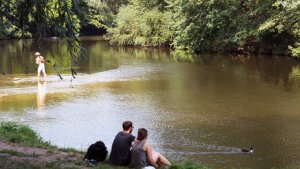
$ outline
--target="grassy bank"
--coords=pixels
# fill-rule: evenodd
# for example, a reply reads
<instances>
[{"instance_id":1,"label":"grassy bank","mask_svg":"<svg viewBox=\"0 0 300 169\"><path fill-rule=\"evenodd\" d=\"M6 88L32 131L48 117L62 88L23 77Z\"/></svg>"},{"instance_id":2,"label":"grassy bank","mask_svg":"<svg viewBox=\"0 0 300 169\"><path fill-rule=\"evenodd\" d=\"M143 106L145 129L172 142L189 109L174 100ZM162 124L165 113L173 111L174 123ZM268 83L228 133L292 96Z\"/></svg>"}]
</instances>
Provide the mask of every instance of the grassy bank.
<instances>
[{"instance_id":1,"label":"grassy bank","mask_svg":"<svg viewBox=\"0 0 300 169\"><path fill-rule=\"evenodd\" d=\"M74 149L62 149L52 145L48 142L43 141L41 137L34 131L29 127L24 125L20 125L12 122L2 122L0 125L0 168L3 169L66 169L94 168L97 169L124 169L128 167L121 167L109 165L107 161L94 165L87 165L82 162L82 159L84 155L84 152L81 152ZM183 164L174 163L169 169L208 169L207 167L203 166L196 165L191 163L187 163Z\"/></svg>"},{"instance_id":2,"label":"grassy bank","mask_svg":"<svg viewBox=\"0 0 300 169\"><path fill-rule=\"evenodd\" d=\"M6 141L12 143L16 143L20 144L24 146L36 147L45 148L57 148L54 146L50 145L50 143L46 142L41 139L37 133L27 126L23 125L19 125L15 123L11 122L2 122L0 125L0 138L2 141Z\"/></svg>"}]
</instances>

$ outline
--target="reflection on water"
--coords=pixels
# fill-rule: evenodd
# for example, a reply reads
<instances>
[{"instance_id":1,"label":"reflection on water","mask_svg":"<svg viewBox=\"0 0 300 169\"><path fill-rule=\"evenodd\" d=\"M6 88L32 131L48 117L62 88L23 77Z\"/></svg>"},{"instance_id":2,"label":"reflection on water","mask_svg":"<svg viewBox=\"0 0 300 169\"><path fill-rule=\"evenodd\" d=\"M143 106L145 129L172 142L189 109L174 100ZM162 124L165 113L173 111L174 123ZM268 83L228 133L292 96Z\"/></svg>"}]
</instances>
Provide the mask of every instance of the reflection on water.
<instances>
[{"instance_id":1,"label":"reflection on water","mask_svg":"<svg viewBox=\"0 0 300 169\"><path fill-rule=\"evenodd\" d=\"M239 168L243 167L252 168L290 167L299 168L300 150L300 90L299 63L290 58L246 57L239 56L203 55L194 58L188 55L184 57L169 56L168 51L131 48L109 47L106 42L96 38L83 38L83 44L87 50L87 57L84 63L76 68L80 73L72 83L74 88L70 88L70 74L63 73L64 80L57 79L54 69L50 75L47 83L35 83L35 71L24 75L20 65L25 64L28 59L24 59L20 53L11 58L3 55L0 59L6 63L0 63L1 71L12 72L1 77L0 92L4 94L0 99L0 121L14 120L30 125L46 140L61 147L71 147L79 149L86 149L88 145L98 140L103 140L109 149L116 133L121 130L121 125L124 120L132 120L136 128L145 127L149 132L149 143L157 150L166 155L169 159L179 161L191 161L201 164L205 164L214 168ZM61 49L55 45L59 42L50 41L44 48L45 53L51 54L45 48L53 45L56 60L61 65L60 71L64 70L62 65L67 65L63 44ZM0 46L6 53L21 42L17 41L7 45ZM252 155L241 153L240 148L255 147L255 153ZM12 82L15 77L21 78L16 82ZM15 64L17 58L22 61ZM48 70L52 66L47 64ZM134 129L133 134L138 133Z\"/></svg>"},{"instance_id":2,"label":"reflection on water","mask_svg":"<svg viewBox=\"0 0 300 169\"><path fill-rule=\"evenodd\" d=\"M46 93L47 84L47 80L42 82L38 80L37 85L38 83L37 88L37 108L39 111L43 109L45 107Z\"/></svg>"},{"instance_id":3,"label":"reflection on water","mask_svg":"<svg viewBox=\"0 0 300 169\"><path fill-rule=\"evenodd\" d=\"M293 80L293 79L297 79L295 80L299 79L300 75L300 66L296 66L298 67L292 67L292 71L290 73L289 78Z\"/></svg>"}]
</instances>

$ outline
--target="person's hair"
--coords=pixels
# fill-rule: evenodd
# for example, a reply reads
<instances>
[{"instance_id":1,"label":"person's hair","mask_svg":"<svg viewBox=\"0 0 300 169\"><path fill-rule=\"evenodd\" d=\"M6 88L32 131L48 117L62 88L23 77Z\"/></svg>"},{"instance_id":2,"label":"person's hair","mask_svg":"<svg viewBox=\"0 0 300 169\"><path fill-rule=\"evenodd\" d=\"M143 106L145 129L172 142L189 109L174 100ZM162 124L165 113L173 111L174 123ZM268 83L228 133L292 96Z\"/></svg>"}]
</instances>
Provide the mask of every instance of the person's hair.
<instances>
[{"instance_id":1,"label":"person's hair","mask_svg":"<svg viewBox=\"0 0 300 169\"><path fill-rule=\"evenodd\" d=\"M148 133L147 129L143 128L142 128L138 129L138 131L137 140L141 141L142 140L146 138L147 138L148 134Z\"/></svg>"},{"instance_id":2,"label":"person's hair","mask_svg":"<svg viewBox=\"0 0 300 169\"><path fill-rule=\"evenodd\" d=\"M132 128L132 122L130 121L127 121L123 122L123 126L122 124L123 130L127 131L131 126Z\"/></svg>"}]
</instances>

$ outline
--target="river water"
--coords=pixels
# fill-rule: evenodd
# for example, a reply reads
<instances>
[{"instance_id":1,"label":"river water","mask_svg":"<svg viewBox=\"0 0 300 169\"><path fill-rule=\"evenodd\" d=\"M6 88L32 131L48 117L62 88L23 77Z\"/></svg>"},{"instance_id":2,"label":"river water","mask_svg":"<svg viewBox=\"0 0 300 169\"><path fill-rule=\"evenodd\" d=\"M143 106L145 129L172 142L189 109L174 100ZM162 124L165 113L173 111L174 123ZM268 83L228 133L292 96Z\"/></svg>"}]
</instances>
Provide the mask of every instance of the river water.
<instances>
[{"instance_id":1,"label":"river water","mask_svg":"<svg viewBox=\"0 0 300 169\"><path fill-rule=\"evenodd\" d=\"M69 147L81 150L86 150L88 146L98 140L102 140L110 150L113 139L117 132L121 130L122 121L129 120L133 121L135 127L133 132L136 136L138 128L143 127L149 130L149 142L155 150L159 151L172 161L185 162L189 161L215 168L260 168L285 167L300 168L300 63L291 58L269 57L263 56L251 57L212 55L205 55L194 58L189 57L177 58L166 49L147 49L109 46L107 42L101 37L81 37L82 45L86 50L82 62L73 66L78 73L75 79L71 78L70 67L70 61L66 46L57 39L50 39L39 43L39 51L47 59L46 68L48 75L48 81L36 82L36 69L34 53L38 43L31 40L16 40L0 41L0 121L14 121L31 126L45 140L60 147ZM241 153L240 148L254 147L255 151L253 155ZM62 74L63 80L58 79L57 73Z\"/></svg>"}]
</instances>

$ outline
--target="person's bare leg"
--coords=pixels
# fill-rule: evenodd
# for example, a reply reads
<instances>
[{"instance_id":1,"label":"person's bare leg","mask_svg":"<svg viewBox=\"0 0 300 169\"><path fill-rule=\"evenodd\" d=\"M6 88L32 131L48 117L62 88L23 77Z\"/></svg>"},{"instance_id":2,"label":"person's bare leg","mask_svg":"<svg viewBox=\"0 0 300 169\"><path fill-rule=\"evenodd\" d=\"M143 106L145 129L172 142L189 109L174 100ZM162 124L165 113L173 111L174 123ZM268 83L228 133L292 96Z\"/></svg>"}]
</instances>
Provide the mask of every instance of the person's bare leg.
<instances>
[{"instance_id":1,"label":"person's bare leg","mask_svg":"<svg viewBox=\"0 0 300 169\"><path fill-rule=\"evenodd\" d=\"M39 80L40 76L40 71L38 71L37 79Z\"/></svg>"},{"instance_id":2,"label":"person's bare leg","mask_svg":"<svg viewBox=\"0 0 300 169\"><path fill-rule=\"evenodd\" d=\"M153 151L152 155L153 159L158 165L163 166L169 166L172 164L165 158L167 157L165 157L161 154L157 152Z\"/></svg>"},{"instance_id":3,"label":"person's bare leg","mask_svg":"<svg viewBox=\"0 0 300 169\"><path fill-rule=\"evenodd\" d=\"M45 80L47 80L47 75L45 71L43 73L45 77Z\"/></svg>"},{"instance_id":4,"label":"person's bare leg","mask_svg":"<svg viewBox=\"0 0 300 169\"><path fill-rule=\"evenodd\" d=\"M169 166L172 164L165 158L167 157L165 157L159 153L158 163L164 165Z\"/></svg>"}]
</instances>

